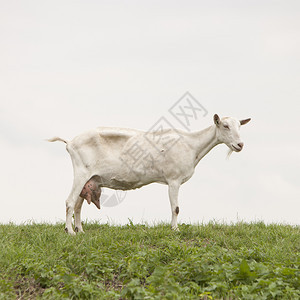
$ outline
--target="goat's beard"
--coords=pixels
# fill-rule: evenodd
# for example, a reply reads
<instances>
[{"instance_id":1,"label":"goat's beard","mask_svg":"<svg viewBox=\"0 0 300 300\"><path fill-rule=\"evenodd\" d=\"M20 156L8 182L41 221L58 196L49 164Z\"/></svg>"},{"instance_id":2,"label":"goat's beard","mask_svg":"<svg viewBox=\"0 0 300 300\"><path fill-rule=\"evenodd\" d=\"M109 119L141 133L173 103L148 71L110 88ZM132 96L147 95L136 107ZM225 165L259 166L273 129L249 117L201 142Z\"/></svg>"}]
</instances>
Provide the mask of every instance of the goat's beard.
<instances>
[{"instance_id":1,"label":"goat's beard","mask_svg":"<svg viewBox=\"0 0 300 300\"><path fill-rule=\"evenodd\" d=\"M233 152L233 150L229 149L227 155L226 159L227 158L228 160Z\"/></svg>"}]
</instances>

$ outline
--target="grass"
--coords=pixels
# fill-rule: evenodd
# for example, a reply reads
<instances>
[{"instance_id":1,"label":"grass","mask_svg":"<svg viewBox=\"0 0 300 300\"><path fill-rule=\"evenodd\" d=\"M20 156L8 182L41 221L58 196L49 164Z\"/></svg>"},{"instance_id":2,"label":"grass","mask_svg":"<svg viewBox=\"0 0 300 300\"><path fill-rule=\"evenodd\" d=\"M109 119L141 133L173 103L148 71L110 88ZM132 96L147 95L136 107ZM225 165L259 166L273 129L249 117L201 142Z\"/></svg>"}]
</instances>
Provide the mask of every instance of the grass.
<instances>
[{"instance_id":1,"label":"grass","mask_svg":"<svg viewBox=\"0 0 300 300\"><path fill-rule=\"evenodd\" d=\"M64 234L64 224L31 224L18 226L13 224L0 225L0 299L138 299L300 299L300 226L276 225L266 225L262 223L228 225L213 223L206 225L180 225L180 232L173 232L167 223L154 226L136 225L130 224L125 226L102 225L95 223L84 224L85 234L79 234L74 237Z\"/></svg>"}]
</instances>

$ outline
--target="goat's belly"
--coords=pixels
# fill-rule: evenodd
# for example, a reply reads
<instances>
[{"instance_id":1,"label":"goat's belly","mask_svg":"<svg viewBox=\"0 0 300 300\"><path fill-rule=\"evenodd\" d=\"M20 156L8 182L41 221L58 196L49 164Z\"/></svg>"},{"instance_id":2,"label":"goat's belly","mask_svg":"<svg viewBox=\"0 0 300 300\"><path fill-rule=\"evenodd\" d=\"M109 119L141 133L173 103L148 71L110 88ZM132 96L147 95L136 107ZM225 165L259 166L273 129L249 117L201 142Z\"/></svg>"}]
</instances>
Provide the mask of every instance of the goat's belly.
<instances>
[{"instance_id":1,"label":"goat's belly","mask_svg":"<svg viewBox=\"0 0 300 300\"><path fill-rule=\"evenodd\" d=\"M106 187L119 190L129 190L139 188L146 184L138 181L129 181L113 179L104 186Z\"/></svg>"},{"instance_id":2,"label":"goat's belly","mask_svg":"<svg viewBox=\"0 0 300 300\"><path fill-rule=\"evenodd\" d=\"M163 183L165 183L163 179L162 178L149 176L150 177L144 176L132 176L132 174L129 175L131 176L117 176L119 175L111 176L106 176L101 178L101 183L100 183L102 187L105 187L118 190L129 190L136 189L154 182Z\"/></svg>"},{"instance_id":3,"label":"goat's belly","mask_svg":"<svg viewBox=\"0 0 300 300\"><path fill-rule=\"evenodd\" d=\"M146 180L140 181L142 180L130 181L124 180L113 178L115 179L112 179L108 182L103 185L105 187L118 190L130 190L140 188L143 186L156 182L164 183L164 182L156 180Z\"/></svg>"},{"instance_id":4,"label":"goat's belly","mask_svg":"<svg viewBox=\"0 0 300 300\"><path fill-rule=\"evenodd\" d=\"M118 190L127 190L136 189L154 182L164 183L164 179L162 171L155 170L150 168L147 170L143 168L130 168L129 166L119 165L111 163L110 166L107 162L106 164L99 167L98 172L94 175L97 175L97 179L101 187L105 187Z\"/></svg>"}]
</instances>

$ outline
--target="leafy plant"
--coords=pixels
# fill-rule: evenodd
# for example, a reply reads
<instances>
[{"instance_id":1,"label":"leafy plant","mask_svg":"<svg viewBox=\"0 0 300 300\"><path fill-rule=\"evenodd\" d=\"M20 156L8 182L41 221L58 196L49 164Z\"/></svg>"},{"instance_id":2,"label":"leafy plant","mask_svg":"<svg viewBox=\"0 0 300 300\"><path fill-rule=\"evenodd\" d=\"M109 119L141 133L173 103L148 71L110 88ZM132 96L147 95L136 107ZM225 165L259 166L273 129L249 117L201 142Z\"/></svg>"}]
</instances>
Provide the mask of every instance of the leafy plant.
<instances>
[{"instance_id":1,"label":"leafy plant","mask_svg":"<svg viewBox=\"0 0 300 300\"><path fill-rule=\"evenodd\" d=\"M49 299L222 299L300 299L300 227L274 224L268 226L262 223L229 225L214 223L203 225L180 225L180 232L172 232L168 224L160 224L155 226L135 225L130 220L127 226L112 226L107 224L85 223L86 234L70 237L63 232L63 224L50 225L48 224L0 225L0 299L30 299L34 298Z\"/></svg>"}]
</instances>

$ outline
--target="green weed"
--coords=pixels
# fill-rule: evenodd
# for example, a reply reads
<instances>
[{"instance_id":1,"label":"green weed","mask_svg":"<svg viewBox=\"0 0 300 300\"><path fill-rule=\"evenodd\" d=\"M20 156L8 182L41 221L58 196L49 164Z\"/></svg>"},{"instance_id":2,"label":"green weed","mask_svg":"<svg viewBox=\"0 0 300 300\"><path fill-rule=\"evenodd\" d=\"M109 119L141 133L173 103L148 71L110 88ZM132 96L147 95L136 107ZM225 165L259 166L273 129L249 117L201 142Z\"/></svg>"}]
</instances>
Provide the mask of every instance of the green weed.
<instances>
[{"instance_id":1,"label":"green weed","mask_svg":"<svg viewBox=\"0 0 300 300\"><path fill-rule=\"evenodd\" d=\"M215 223L204 225L180 225L180 232L173 232L168 224L160 224L155 226L135 225L131 222L125 226L115 226L93 223L84 224L86 234L79 234L74 237L64 234L63 224L49 225L50 224L0 225L0 299L123 299L300 299L300 230L298 226L278 225L267 225L263 223L227 225Z\"/></svg>"}]
</instances>

